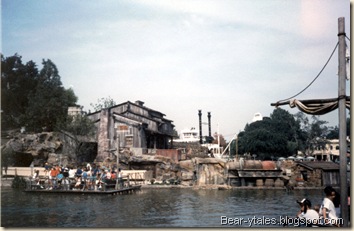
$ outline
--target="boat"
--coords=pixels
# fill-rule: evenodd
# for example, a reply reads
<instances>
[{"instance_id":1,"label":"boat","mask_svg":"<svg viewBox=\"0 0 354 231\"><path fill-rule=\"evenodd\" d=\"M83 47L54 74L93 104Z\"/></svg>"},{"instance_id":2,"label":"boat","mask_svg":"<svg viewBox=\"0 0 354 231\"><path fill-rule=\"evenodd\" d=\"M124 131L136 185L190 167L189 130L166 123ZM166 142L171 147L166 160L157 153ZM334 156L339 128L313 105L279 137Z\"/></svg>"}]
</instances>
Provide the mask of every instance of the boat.
<instances>
[{"instance_id":1,"label":"boat","mask_svg":"<svg viewBox=\"0 0 354 231\"><path fill-rule=\"evenodd\" d=\"M193 127L190 129L185 129L181 130L179 137L179 139L175 139L174 142L188 142L186 143L193 142L199 142L200 140L199 134L198 130L197 130Z\"/></svg>"},{"instance_id":2,"label":"boat","mask_svg":"<svg viewBox=\"0 0 354 231\"><path fill-rule=\"evenodd\" d=\"M91 189L85 188L84 184L78 188L74 188L73 186L77 182L73 182L68 184L58 184L57 188L52 189L47 185L45 185L43 181L39 184L31 180L31 181L27 182L26 188L23 192L32 193L39 193L74 194L85 194L108 195L127 194L132 193L136 191L141 189L141 185L130 185L128 181L125 185L120 185L117 187L115 186L119 182L115 180L106 181L102 187L95 189Z\"/></svg>"},{"instance_id":3,"label":"boat","mask_svg":"<svg viewBox=\"0 0 354 231\"><path fill-rule=\"evenodd\" d=\"M223 147L222 147L218 144L202 144L202 146L207 147L209 151L210 152L212 157L219 159L222 159L223 157Z\"/></svg>"},{"instance_id":4,"label":"boat","mask_svg":"<svg viewBox=\"0 0 354 231\"><path fill-rule=\"evenodd\" d=\"M69 190L61 189L54 189L50 190L38 188L27 189L23 190L28 193L42 193L71 194L85 194L108 195L127 194L134 192L141 189L141 185L134 185L136 186L131 186L125 187L121 189L100 190L79 190L67 189Z\"/></svg>"}]
</instances>

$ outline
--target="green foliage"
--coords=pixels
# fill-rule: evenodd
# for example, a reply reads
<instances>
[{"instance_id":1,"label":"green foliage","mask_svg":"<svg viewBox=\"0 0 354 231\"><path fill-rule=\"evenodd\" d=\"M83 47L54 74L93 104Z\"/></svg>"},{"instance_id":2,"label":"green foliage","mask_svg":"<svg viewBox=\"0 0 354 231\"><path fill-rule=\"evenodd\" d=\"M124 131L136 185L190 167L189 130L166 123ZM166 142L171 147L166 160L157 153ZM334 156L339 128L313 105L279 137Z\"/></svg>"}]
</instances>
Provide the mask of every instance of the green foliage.
<instances>
[{"instance_id":1,"label":"green foliage","mask_svg":"<svg viewBox=\"0 0 354 231\"><path fill-rule=\"evenodd\" d=\"M315 149L320 148L318 147L324 148L327 142L326 139L327 139L327 135L329 132L329 130L327 126L324 125L328 123L328 122L319 119L319 116L311 116L312 120L310 121L306 115L302 112L298 112L295 116L297 121L300 125L301 126L301 130L299 133L298 145L301 152L305 154L311 154L313 153Z\"/></svg>"},{"instance_id":2,"label":"green foliage","mask_svg":"<svg viewBox=\"0 0 354 231\"><path fill-rule=\"evenodd\" d=\"M99 111L103 109L111 107L116 105L116 103L109 95L107 98L103 98L103 97L99 99L98 99L96 104L91 103L90 105L94 108L94 111Z\"/></svg>"},{"instance_id":3,"label":"green foliage","mask_svg":"<svg viewBox=\"0 0 354 231\"><path fill-rule=\"evenodd\" d=\"M336 126L330 130L326 137L328 139L339 139L339 130L338 126Z\"/></svg>"},{"instance_id":4,"label":"green foliage","mask_svg":"<svg viewBox=\"0 0 354 231\"><path fill-rule=\"evenodd\" d=\"M324 148L327 142L326 138L332 138L339 134L338 128L330 129L326 126L327 122L320 120L318 116L312 116L310 120L304 113L300 112L294 116L285 110L279 108L274 110L269 118L265 117L262 121L258 121L246 125L244 131L238 134L238 154L243 153L257 154L257 157L261 159L268 159L276 157L293 155L300 151L305 154L311 154L315 149L320 147Z\"/></svg>"},{"instance_id":5,"label":"green foliage","mask_svg":"<svg viewBox=\"0 0 354 231\"><path fill-rule=\"evenodd\" d=\"M34 62L30 61L25 64L22 63L21 56L14 54L16 55L6 58L1 55L1 108L3 112L2 114L1 123L2 129L7 129L11 128L20 127L26 119L25 116L26 109L28 106L29 100L29 96L36 86L38 82L38 70Z\"/></svg>"},{"instance_id":6,"label":"green foliage","mask_svg":"<svg viewBox=\"0 0 354 231\"><path fill-rule=\"evenodd\" d=\"M9 129L18 128L22 126L26 127L27 131L33 131L37 132L42 130L53 131L59 122L65 120L68 107L74 105L77 99L72 89L66 90L62 85L58 71L54 63L50 60L43 60L43 66L39 73L36 65L32 60L23 65L20 56L16 54L13 56L5 58L1 56L2 67L1 84L1 100L3 113L2 114L2 129Z\"/></svg>"},{"instance_id":7,"label":"green foliage","mask_svg":"<svg viewBox=\"0 0 354 231\"><path fill-rule=\"evenodd\" d=\"M238 137L239 141L238 145L239 153L244 153L257 154L258 157L264 159L269 159L271 156L276 157L287 155L290 155L296 152L296 135L299 128L299 124L295 121L292 115L288 112L279 108L275 109L269 118L265 117L263 120L254 122L246 125L244 132L240 133Z\"/></svg>"},{"instance_id":8,"label":"green foliage","mask_svg":"<svg viewBox=\"0 0 354 231\"><path fill-rule=\"evenodd\" d=\"M75 136L90 136L94 135L95 131L94 121L93 123L87 116L77 115L75 116L67 116L66 120L65 122L60 124L60 130L63 130L70 133Z\"/></svg>"}]
</instances>

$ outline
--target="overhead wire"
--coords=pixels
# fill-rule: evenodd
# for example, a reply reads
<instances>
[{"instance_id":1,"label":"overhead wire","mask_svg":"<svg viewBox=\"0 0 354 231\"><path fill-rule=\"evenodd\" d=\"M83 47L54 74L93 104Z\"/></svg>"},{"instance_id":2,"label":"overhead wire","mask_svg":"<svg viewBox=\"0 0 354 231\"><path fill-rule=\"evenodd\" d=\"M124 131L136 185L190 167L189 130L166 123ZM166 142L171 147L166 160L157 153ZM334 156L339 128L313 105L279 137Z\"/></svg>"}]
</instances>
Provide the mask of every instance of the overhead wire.
<instances>
[{"instance_id":1,"label":"overhead wire","mask_svg":"<svg viewBox=\"0 0 354 231\"><path fill-rule=\"evenodd\" d=\"M339 42L337 42L336 45L327 61L315 78L302 90L298 93L291 97L281 100L278 101L277 103L278 103L289 100L299 95L305 91L307 89L316 81L327 65L331 59L339 44Z\"/></svg>"}]
</instances>

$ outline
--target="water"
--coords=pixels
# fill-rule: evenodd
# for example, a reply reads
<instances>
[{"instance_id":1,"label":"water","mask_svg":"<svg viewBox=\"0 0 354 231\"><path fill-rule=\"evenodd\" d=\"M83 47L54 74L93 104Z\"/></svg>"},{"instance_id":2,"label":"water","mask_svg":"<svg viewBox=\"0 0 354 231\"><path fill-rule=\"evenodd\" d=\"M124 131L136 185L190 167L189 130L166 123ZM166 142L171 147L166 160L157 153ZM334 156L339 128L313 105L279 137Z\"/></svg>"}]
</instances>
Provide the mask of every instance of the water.
<instances>
[{"instance_id":1,"label":"water","mask_svg":"<svg viewBox=\"0 0 354 231\"><path fill-rule=\"evenodd\" d=\"M118 227L124 228L129 227L249 227L250 223L247 219L257 219L261 227L271 227L265 224L265 219L278 219L285 216L294 216L299 209L296 200L300 200L305 197L309 198L313 204L320 204L323 197L322 190L295 190L288 193L283 190L262 190L258 189L236 190L198 190L189 188L183 189L143 189L133 194L111 196L103 195L34 194L8 188L2 188L1 201L1 227L8 227L48 228L71 227L113 228ZM225 225L225 218L232 219L233 225ZM278 223L271 226L281 227Z\"/></svg>"}]
</instances>

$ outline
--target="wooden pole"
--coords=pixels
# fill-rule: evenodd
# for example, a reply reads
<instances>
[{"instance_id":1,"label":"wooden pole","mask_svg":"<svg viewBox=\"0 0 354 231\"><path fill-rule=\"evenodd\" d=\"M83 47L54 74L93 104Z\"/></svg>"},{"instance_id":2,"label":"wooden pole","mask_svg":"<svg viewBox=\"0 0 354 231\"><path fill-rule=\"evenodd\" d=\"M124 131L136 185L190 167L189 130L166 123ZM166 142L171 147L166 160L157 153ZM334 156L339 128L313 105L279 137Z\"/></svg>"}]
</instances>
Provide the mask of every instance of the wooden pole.
<instances>
[{"instance_id":1,"label":"wooden pole","mask_svg":"<svg viewBox=\"0 0 354 231\"><path fill-rule=\"evenodd\" d=\"M338 62L339 60L338 69L338 94L339 100L338 104L339 114L339 139L340 161L340 196L341 212L341 216L343 219L343 227L348 227L348 194L347 171L347 158L346 123L346 107L345 105L346 101L344 96L346 95L346 54L345 31L345 24L344 17L338 18L338 38L339 42L338 53Z\"/></svg>"},{"instance_id":2,"label":"wooden pole","mask_svg":"<svg viewBox=\"0 0 354 231\"><path fill-rule=\"evenodd\" d=\"M303 100L299 100L304 104L317 104L328 103L333 102L338 100L338 98L331 98L327 99L317 99ZM288 101L283 101L275 103L271 103L271 106L279 106L286 105L290 103L290 100L286 100ZM349 101L350 99L349 95L344 98Z\"/></svg>"},{"instance_id":3,"label":"wooden pole","mask_svg":"<svg viewBox=\"0 0 354 231\"><path fill-rule=\"evenodd\" d=\"M119 188L119 183L120 183L118 178L119 170L119 144L120 138L119 140L119 135L118 135L116 141L117 141L117 145L116 149L117 147L116 161L117 159L116 163L117 167L116 172L116 187L115 187L117 191Z\"/></svg>"}]
</instances>

